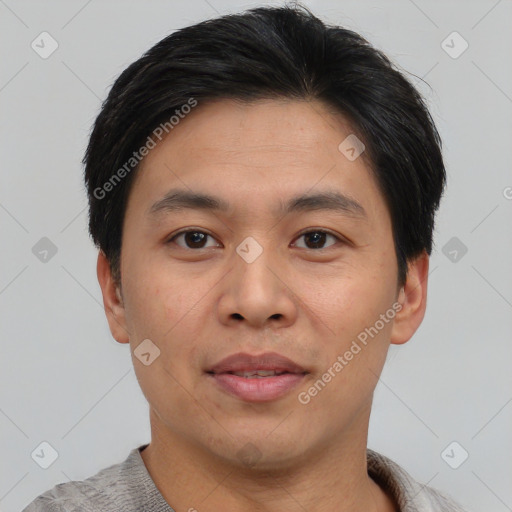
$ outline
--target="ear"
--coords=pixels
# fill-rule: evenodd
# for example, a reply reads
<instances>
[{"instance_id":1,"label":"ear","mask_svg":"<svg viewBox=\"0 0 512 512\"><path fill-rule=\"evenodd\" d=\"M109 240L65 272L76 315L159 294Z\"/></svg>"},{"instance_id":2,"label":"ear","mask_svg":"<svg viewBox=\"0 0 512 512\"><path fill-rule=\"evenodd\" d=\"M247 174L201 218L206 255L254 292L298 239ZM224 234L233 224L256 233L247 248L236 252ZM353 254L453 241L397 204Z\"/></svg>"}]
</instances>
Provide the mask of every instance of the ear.
<instances>
[{"instance_id":1,"label":"ear","mask_svg":"<svg viewBox=\"0 0 512 512\"><path fill-rule=\"evenodd\" d=\"M398 296L398 301L402 306L395 316L391 336L391 344L402 344L408 341L419 327L424 317L426 306L428 277L429 261L429 255L424 251L421 255L408 263L408 271L405 285L401 289Z\"/></svg>"},{"instance_id":2,"label":"ear","mask_svg":"<svg viewBox=\"0 0 512 512\"><path fill-rule=\"evenodd\" d=\"M120 343L129 343L129 334L126 325L126 319L125 310L122 298L121 290L116 285L113 279L109 262L104 252L100 250L98 255L97 266L97 275L102 293L105 312L109 325L110 330L114 339Z\"/></svg>"}]
</instances>

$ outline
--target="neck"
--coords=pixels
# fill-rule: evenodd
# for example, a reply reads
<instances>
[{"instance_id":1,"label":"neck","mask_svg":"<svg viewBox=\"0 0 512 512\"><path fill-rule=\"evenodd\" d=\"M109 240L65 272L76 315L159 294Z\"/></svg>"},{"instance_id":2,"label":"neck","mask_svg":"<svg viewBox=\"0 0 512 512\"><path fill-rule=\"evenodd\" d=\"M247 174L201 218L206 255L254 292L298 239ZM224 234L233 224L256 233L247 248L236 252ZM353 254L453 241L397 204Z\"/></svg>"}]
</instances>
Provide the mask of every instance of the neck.
<instances>
[{"instance_id":1,"label":"neck","mask_svg":"<svg viewBox=\"0 0 512 512\"><path fill-rule=\"evenodd\" d=\"M261 467L257 464L246 466L237 461L222 459L187 439L171 432L162 425L151 409L152 439L150 445L140 454L156 486L168 504L176 510L211 512L222 510L233 512L275 512L285 510L289 511L330 512L353 512L363 510L370 512L392 512L396 510L390 497L367 475L366 448L367 435L357 440L346 438L304 454L300 459L281 467ZM350 428L355 435L360 437L360 426Z\"/></svg>"}]
</instances>

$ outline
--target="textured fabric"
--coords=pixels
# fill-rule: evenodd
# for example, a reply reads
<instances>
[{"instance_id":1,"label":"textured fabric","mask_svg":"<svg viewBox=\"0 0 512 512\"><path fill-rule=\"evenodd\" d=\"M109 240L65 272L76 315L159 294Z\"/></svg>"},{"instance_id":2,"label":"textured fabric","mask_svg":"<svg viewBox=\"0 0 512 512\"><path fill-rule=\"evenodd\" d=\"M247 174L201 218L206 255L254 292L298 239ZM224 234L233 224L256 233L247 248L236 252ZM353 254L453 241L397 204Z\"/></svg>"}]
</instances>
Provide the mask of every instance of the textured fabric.
<instances>
[{"instance_id":1,"label":"textured fabric","mask_svg":"<svg viewBox=\"0 0 512 512\"><path fill-rule=\"evenodd\" d=\"M434 489L426 486L417 482L404 470L397 464L388 458L378 453L371 450L367 450L367 457L368 473L375 482L376 482L391 495L399 506L399 512L465 512L463 508L452 500Z\"/></svg>"},{"instance_id":2,"label":"textured fabric","mask_svg":"<svg viewBox=\"0 0 512 512\"><path fill-rule=\"evenodd\" d=\"M21 512L174 512L157 489L146 468L140 453L148 444L133 449L123 462L105 468L94 475L82 481L73 481L59 484L35 499ZM399 512L465 512L462 508L432 488L424 486L415 481L398 465L389 459L371 450L367 450L368 472L373 479L394 498L399 507Z\"/></svg>"},{"instance_id":3,"label":"textured fabric","mask_svg":"<svg viewBox=\"0 0 512 512\"><path fill-rule=\"evenodd\" d=\"M94 475L82 481L73 481L59 484L38 497L21 512L136 512L174 512L157 489L146 468L140 453L147 445L146 444L132 450L127 458L122 462L103 469Z\"/></svg>"}]
</instances>

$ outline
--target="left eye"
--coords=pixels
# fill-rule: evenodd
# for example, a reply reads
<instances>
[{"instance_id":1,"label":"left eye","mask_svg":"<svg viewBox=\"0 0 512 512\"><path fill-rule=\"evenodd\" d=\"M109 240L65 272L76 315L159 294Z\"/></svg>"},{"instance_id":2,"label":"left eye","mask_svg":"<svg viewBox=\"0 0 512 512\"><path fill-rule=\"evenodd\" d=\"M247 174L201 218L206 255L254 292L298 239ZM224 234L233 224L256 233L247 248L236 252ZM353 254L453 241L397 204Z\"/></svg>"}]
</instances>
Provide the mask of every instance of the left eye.
<instances>
[{"instance_id":1,"label":"left eye","mask_svg":"<svg viewBox=\"0 0 512 512\"><path fill-rule=\"evenodd\" d=\"M176 241L182 237L185 242L185 248L194 249L201 249L207 247L205 243L208 237L213 238L212 236L207 233L197 230L190 230L186 231L183 231L175 235L167 241L168 243ZM306 243L310 245L310 246L303 247L307 249L322 249L322 247L326 242L327 237L330 237L336 241L341 241L340 238L329 232L321 230L315 230L300 234L299 239L305 236ZM183 247L180 243L176 245Z\"/></svg>"},{"instance_id":2,"label":"left eye","mask_svg":"<svg viewBox=\"0 0 512 512\"><path fill-rule=\"evenodd\" d=\"M319 245L325 244L326 237L330 237L337 241L341 241L341 239L333 234L326 231L320 230L315 230L300 234L299 238L306 237L305 239L314 247L304 247L307 249L321 249L325 247L319 247Z\"/></svg>"}]
</instances>

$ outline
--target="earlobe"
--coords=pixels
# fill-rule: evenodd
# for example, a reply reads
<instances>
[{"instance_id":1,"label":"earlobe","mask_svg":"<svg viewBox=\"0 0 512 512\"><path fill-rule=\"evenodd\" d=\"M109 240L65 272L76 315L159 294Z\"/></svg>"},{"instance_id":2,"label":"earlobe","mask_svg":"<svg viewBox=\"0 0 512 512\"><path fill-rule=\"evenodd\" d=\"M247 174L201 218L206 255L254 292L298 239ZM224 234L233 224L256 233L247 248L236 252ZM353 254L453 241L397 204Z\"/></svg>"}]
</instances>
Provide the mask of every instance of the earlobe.
<instances>
[{"instance_id":1,"label":"earlobe","mask_svg":"<svg viewBox=\"0 0 512 512\"><path fill-rule=\"evenodd\" d=\"M98 255L97 266L97 275L102 293L105 312L109 325L110 330L114 339L120 343L129 343L129 334L126 325L126 321L125 310L121 293L119 288L114 281L111 271L110 264L104 252L100 250Z\"/></svg>"},{"instance_id":2,"label":"earlobe","mask_svg":"<svg viewBox=\"0 0 512 512\"><path fill-rule=\"evenodd\" d=\"M396 315L394 321L390 340L392 344L402 344L407 342L413 335L419 327L425 315L427 294L429 257L425 250L421 255L408 263L408 269L406 282L399 292L397 300L402 306Z\"/></svg>"}]
</instances>

